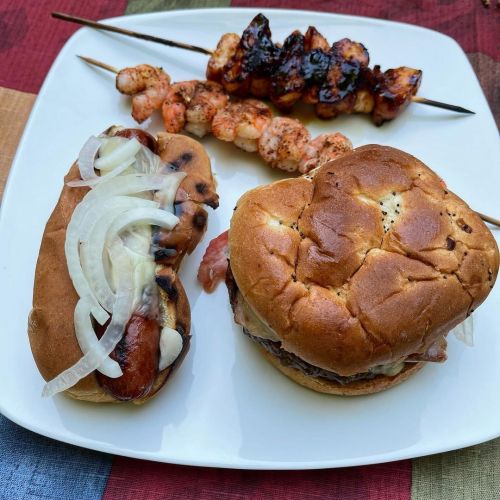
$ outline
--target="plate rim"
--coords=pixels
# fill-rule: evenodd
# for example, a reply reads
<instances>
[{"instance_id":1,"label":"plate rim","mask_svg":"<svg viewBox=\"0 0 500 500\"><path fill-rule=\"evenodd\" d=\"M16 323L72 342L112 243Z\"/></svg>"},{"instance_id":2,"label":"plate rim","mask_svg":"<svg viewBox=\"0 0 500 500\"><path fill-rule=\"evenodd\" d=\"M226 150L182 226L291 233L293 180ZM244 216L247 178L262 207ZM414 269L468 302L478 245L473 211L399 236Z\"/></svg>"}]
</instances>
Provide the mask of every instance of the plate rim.
<instances>
[{"instance_id":1,"label":"plate rim","mask_svg":"<svg viewBox=\"0 0 500 500\"><path fill-rule=\"evenodd\" d=\"M36 425L26 424L14 417L3 407L0 399L0 413L14 423L26 429L42 436L47 437L56 441L104 453L131 458L163 463L200 467L211 467L227 469L248 470L317 470L321 469L366 466L424 457L441 453L454 451L483 443L500 437L500 430L479 440L475 438L464 440L456 446L445 446L433 448L429 447L423 452L416 455L411 452L412 447L407 449L405 454L399 450L381 454L364 457L360 462L359 457L332 461L324 460L315 462L311 461L295 461L291 462L262 460L241 460L238 464L228 461L215 460L211 461L203 460L178 460L173 457L161 457L154 453L138 452L128 449L116 449L112 446L101 444L97 441L74 438L70 436L62 439L53 432L40 430Z\"/></svg>"},{"instance_id":2,"label":"plate rim","mask_svg":"<svg viewBox=\"0 0 500 500\"><path fill-rule=\"evenodd\" d=\"M496 431L479 437L477 432L451 446L447 445L433 447L429 446L415 453L411 451L415 445L405 449L359 457L344 459L313 461L295 461L289 462L238 458L239 462L219 460L193 460L177 459L173 456L160 456L154 452L144 452L121 448L72 434L62 437L55 431L41 427L32 422L17 417L4 403L0 396L0 413L12 422L40 435L68 444L105 453L140 459L173 464L208 467L231 468L250 470L305 470L369 465L421 457L460 449L500 437L500 425ZM472 70L473 76L477 77L463 49L452 37L432 29L403 22L346 14L341 14L300 9L237 7L223 7L219 8L186 9L133 14L103 19L103 22L114 22L119 25L130 20L177 16L192 16L198 14L219 12L222 14L236 11L250 13L260 12L273 14L284 13L296 15L305 14L320 17L332 17L336 19L386 26L390 25L419 32L424 31L444 39L458 49ZM10 204L13 174L17 169L18 158L26 146L27 137L31 134L34 118L56 71L70 46L91 28L82 27L72 34L61 49L51 66L39 91L20 139L6 182L1 205ZM0 235L3 231L4 219L0 208ZM488 102L491 121L493 116ZM484 96L484 92L479 84L479 90Z\"/></svg>"}]
</instances>

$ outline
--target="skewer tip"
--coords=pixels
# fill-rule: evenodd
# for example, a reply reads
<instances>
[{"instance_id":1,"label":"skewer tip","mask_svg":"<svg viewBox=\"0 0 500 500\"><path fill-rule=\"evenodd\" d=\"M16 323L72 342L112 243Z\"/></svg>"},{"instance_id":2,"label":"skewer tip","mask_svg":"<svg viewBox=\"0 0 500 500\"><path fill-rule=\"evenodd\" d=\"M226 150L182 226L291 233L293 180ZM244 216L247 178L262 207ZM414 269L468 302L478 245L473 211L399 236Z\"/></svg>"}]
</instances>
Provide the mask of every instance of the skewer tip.
<instances>
[{"instance_id":1,"label":"skewer tip","mask_svg":"<svg viewBox=\"0 0 500 500\"><path fill-rule=\"evenodd\" d=\"M120 72L117 68L97 60L86 56L78 55L76 56L88 64L99 67L108 71L118 74Z\"/></svg>"},{"instance_id":2,"label":"skewer tip","mask_svg":"<svg viewBox=\"0 0 500 500\"><path fill-rule=\"evenodd\" d=\"M427 105L439 108L448 110L459 113L466 114L472 114L472 115L476 114L475 112L460 106L445 103L438 101L436 101L422 97L417 96L412 97L412 101L418 103Z\"/></svg>"}]
</instances>

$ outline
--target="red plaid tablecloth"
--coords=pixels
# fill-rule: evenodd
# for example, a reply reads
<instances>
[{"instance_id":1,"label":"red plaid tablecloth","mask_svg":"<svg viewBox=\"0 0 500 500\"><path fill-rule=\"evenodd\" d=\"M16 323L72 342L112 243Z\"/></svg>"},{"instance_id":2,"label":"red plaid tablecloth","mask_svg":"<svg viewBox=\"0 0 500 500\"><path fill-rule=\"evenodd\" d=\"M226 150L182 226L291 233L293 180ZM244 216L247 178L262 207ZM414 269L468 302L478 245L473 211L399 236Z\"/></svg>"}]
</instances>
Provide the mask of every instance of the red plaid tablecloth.
<instances>
[{"instance_id":1,"label":"red plaid tablecloth","mask_svg":"<svg viewBox=\"0 0 500 500\"><path fill-rule=\"evenodd\" d=\"M221 499L234 500L246 498L266 499L399 499L404 500L500 498L500 439L459 451L424 458L356 468L313 471L241 471L175 466L110 456L65 445L36 435L19 427L0 416L0 498L89 499ZM303 8L314 10L377 17L422 25L445 33L456 39L466 52L479 78L496 119L500 124L500 61L499 44L500 22L500 0L369 0L362 2L347 0L310 0L306 3L296 0L261 0L253 2L242 0L89 0L85 1L67 0L0 0L0 197L18 142L36 95L53 60L65 42L78 27L50 19L50 12L56 10L97 19L127 14L176 8L234 6Z\"/></svg>"}]
</instances>

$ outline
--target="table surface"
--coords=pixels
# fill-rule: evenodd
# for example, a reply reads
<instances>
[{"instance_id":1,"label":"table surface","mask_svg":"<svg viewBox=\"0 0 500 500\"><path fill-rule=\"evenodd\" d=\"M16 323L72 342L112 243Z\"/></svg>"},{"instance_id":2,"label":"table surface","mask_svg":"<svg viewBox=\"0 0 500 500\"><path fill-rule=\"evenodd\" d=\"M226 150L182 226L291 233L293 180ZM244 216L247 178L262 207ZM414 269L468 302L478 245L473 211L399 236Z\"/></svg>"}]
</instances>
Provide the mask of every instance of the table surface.
<instances>
[{"instance_id":1,"label":"table surface","mask_svg":"<svg viewBox=\"0 0 500 500\"><path fill-rule=\"evenodd\" d=\"M313 471L243 471L195 468L154 463L112 456L67 445L36 435L12 423L0 415L0 498L91 499L223 498L302 499L315 498L428 500L445 498L462 499L500 499L500 439L465 449L424 458L356 468ZM412 23L438 30L455 38L466 52L478 76L498 124L500 120L500 57L496 36L500 31L500 0L374 0L367 2L309 0L308 4L294 0L261 0L252 2L243 0L88 0L84 2L73 0L0 0L0 147L0 199L13 157L37 93L53 60L64 43L77 27L50 19L49 12L57 10L96 19L128 14L180 8L237 6L298 8L375 17Z\"/></svg>"}]
</instances>

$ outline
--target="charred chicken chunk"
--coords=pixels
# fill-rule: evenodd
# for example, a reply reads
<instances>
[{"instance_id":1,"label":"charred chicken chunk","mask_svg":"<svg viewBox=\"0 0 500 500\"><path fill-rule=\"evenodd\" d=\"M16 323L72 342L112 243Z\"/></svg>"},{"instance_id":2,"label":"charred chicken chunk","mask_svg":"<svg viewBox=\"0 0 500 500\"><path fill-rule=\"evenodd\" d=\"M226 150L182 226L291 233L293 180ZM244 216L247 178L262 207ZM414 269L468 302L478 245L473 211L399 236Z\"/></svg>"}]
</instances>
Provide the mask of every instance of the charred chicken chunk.
<instances>
[{"instance_id":1,"label":"charred chicken chunk","mask_svg":"<svg viewBox=\"0 0 500 500\"><path fill-rule=\"evenodd\" d=\"M353 113L356 97L356 90L359 83L362 70L368 66L369 60L369 56L365 47L360 43L345 38L333 44L331 57L325 80L319 92L319 101L316 107L316 111L319 117L324 118L334 117L342 113Z\"/></svg>"},{"instance_id":2,"label":"charred chicken chunk","mask_svg":"<svg viewBox=\"0 0 500 500\"><path fill-rule=\"evenodd\" d=\"M271 77L279 55L279 49L271 39L271 32L268 19L259 13L244 31L234 54L224 67L224 73L222 77L222 83L227 92L242 96L253 95L257 97L264 97L269 95L271 83Z\"/></svg>"},{"instance_id":3,"label":"charred chicken chunk","mask_svg":"<svg viewBox=\"0 0 500 500\"><path fill-rule=\"evenodd\" d=\"M374 89L374 107L372 115L372 119L375 124L380 125L385 121L391 120L404 110L411 101L411 98L416 95L420 85L422 77L422 71L406 67L401 67L394 69L390 69L382 73L379 66L375 66L373 72L377 79L377 83Z\"/></svg>"},{"instance_id":4,"label":"charred chicken chunk","mask_svg":"<svg viewBox=\"0 0 500 500\"><path fill-rule=\"evenodd\" d=\"M357 113L372 114L373 121L378 125L397 116L409 103L418 90L422 75L422 71L402 67L381 72L380 67L368 68L369 60L368 50L361 43L345 38L336 42L330 47L325 37L315 27L310 26L304 36L296 30L284 41L283 46L272 42L268 19L260 13L253 19L240 38L232 32L222 37L208 64L207 77L221 83L227 92L242 97L269 97L280 111L289 112L299 99L308 104L314 104L317 115L322 118L332 118L344 113Z\"/></svg>"},{"instance_id":5,"label":"charred chicken chunk","mask_svg":"<svg viewBox=\"0 0 500 500\"><path fill-rule=\"evenodd\" d=\"M305 103L314 104L318 103L318 95L320 87L325 80L331 57L330 51L330 47L326 39L317 31L315 27L310 26L305 34L304 47L305 53L303 59L302 70L302 74L305 84L305 88L302 98Z\"/></svg>"},{"instance_id":6,"label":"charred chicken chunk","mask_svg":"<svg viewBox=\"0 0 500 500\"><path fill-rule=\"evenodd\" d=\"M279 59L277 67L272 76L271 91L270 97L272 102L282 111L289 111L297 101L301 98L305 85L305 81L302 70L304 53L304 37L300 32L296 31L285 40Z\"/></svg>"}]
</instances>

